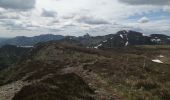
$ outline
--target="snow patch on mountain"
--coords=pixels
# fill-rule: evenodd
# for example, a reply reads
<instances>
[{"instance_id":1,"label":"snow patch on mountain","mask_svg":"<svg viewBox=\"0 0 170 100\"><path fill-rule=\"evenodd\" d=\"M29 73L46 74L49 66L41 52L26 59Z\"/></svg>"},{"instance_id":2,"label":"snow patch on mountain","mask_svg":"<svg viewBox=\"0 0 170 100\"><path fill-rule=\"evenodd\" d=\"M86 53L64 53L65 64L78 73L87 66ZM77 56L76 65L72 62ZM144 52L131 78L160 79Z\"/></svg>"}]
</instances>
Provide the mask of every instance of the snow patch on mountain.
<instances>
[{"instance_id":1,"label":"snow patch on mountain","mask_svg":"<svg viewBox=\"0 0 170 100\"><path fill-rule=\"evenodd\" d=\"M158 63L164 63L162 61L158 59L155 59L151 61Z\"/></svg>"},{"instance_id":2,"label":"snow patch on mountain","mask_svg":"<svg viewBox=\"0 0 170 100\"><path fill-rule=\"evenodd\" d=\"M161 42L161 39L157 38L155 38L150 40L153 42Z\"/></svg>"},{"instance_id":3,"label":"snow patch on mountain","mask_svg":"<svg viewBox=\"0 0 170 100\"><path fill-rule=\"evenodd\" d=\"M101 44L100 44L97 46L93 48L97 49L103 45Z\"/></svg>"},{"instance_id":4,"label":"snow patch on mountain","mask_svg":"<svg viewBox=\"0 0 170 100\"><path fill-rule=\"evenodd\" d=\"M142 36L149 36L147 35L143 33L142 32Z\"/></svg>"},{"instance_id":5,"label":"snow patch on mountain","mask_svg":"<svg viewBox=\"0 0 170 100\"><path fill-rule=\"evenodd\" d=\"M161 58L165 57L162 55L157 56L160 58Z\"/></svg>"},{"instance_id":6,"label":"snow patch on mountain","mask_svg":"<svg viewBox=\"0 0 170 100\"><path fill-rule=\"evenodd\" d=\"M18 46L16 47L28 48L33 48L35 46Z\"/></svg>"},{"instance_id":7,"label":"snow patch on mountain","mask_svg":"<svg viewBox=\"0 0 170 100\"><path fill-rule=\"evenodd\" d=\"M125 46L128 46L129 44L128 40L125 44Z\"/></svg>"},{"instance_id":8,"label":"snow patch on mountain","mask_svg":"<svg viewBox=\"0 0 170 100\"><path fill-rule=\"evenodd\" d=\"M123 40L123 35L121 34L120 35L120 36Z\"/></svg>"},{"instance_id":9,"label":"snow patch on mountain","mask_svg":"<svg viewBox=\"0 0 170 100\"><path fill-rule=\"evenodd\" d=\"M129 44L129 39L126 33L125 37L126 35L126 40L127 40L125 44L125 46L128 46Z\"/></svg>"},{"instance_id":10,"label":"snow patch on mountain","mask_svg":"<svg viewBox=\"0 0 170 100\"><path fill-rule=\"evenodd\" d=\"M124 33L128 33L125 29L123 32Z\"/></svg>"},{"instance_id":11,"label":"snow patch on mountain","mask_svg":"<svg viewBox=\"0 0 170 100\"><path fill-rule=\"evenodd\" d=\"M108 41L106 40L102 42L104 42L104 43Z\"/></svg>"}]
</instances>

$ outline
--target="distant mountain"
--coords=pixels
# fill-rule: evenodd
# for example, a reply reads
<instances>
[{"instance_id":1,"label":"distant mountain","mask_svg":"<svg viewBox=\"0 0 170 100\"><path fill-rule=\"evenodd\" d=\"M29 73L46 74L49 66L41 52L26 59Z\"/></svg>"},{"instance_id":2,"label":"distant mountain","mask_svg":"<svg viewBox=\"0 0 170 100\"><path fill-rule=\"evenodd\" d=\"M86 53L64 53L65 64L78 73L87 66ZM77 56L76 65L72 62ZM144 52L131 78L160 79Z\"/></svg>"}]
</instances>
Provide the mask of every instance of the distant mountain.
<instances>
[{"instance_id":1,"label":"distant mountain","mask_svg":"<svg viewBox=\"0 0 170 100\"><path fill-rule=\"evenodd\" d=\"M155 44L166 45L166 44L170 44L170 36L165 35L161 34L151 34L150 37L151 41Z\"/></svg>"},{"instance_id":2,"label":"distant mountain","mask_svg":"<svg viewBox=\"0 0 170 100\"><path fill-rule=\"evenodd\" d=\"M115 34L110 34L102 36L90 36L88 33L83 36L75 37L77 36L69 36L55 35L49 34L37 36L31 37L27 37L23 36L17 37L11 39L3 40L0 39L0 46L7 45L7 44L12 45L14 45L22 47L29 47L34 45L38 43L52 41L63 42L67 42L75 44L75 43L86 47L89 48L109 48L120 47L136 45L170 45L170 36L165 35L161 34L152 34L148 36L146 36L142 33L130 30L129 31L125 30L121 30L123 31L119 31Z\"/></svg>"},{"instance_id":3,"label":"distant mountain","mask_svg":"<svg viewBox=\"0 0 170 100\"><path fill-rule=\"evenodd\" d=\"M119 31L115 34L110 34L102 36L90 36L88 33L83 36L78 37L72 36L68 36L58 41L59 42L66 42L74 44L78 44L88 48L110 48L121 47L137 45L170 45L170 36L165 35L161 34L152 34L147 36L142 33L130 30L129 31L125 30L121 30L123 31Z\"/></svg>"},{"instance_id":4,"label":"distant mountain","mask_svg":"<svg viewBox=\"0 0 170 100\"><path fill-rule=\"evenodd\" d=\"M64 38L65 37L61 35L57 35L47 34L46 35L42 35L38 36L30 37L21 36L10 39L4 40L5 41L0 41L0 46L7 45L7 44L11 45L22 46L32 46L40 42L45 42L55 40L59 40Z\"/></svg>"},{"instance_id":5,"label":"distant mountain","mask_svg":"<svg viewBox=\"0 0 170 100\"><path fill-rule=\"evenodd\" d=\"M85 47L87 47L92 48L100 43L105 40L115 35L116 34L110 34L102 36L92 36L87 33L88 34L86 34L82 36L77 37L75 36L67 36L64 38L58 41L59 42L64 42L76 44L80 44L84 46Z\"/></svg>"},{"instance_id":6,"label":"distant mountain","mask_svg":"<svg viewBox=\"0 0 170 100\"><path fill-rule=\"evenodd\" d=\"M139 45L169 45L170 43L170 37L165 35L159 34L152 34L149 36L142 35L144 34L142 33L133 31L129 31L124 30L120 31L115 34L108 36L107 35L107 39L104 39L106 40L100 42L99 44L94 47L95 48L107 48L122 47L126 46Z\"/></svg>"},{"instance_id":7,"label":"distant mountain","mask_svg":"<svg viewBox=\"0 0 170 100\"><path fill-rule=\"evenodd\" d=\"M2 42L9 39L10 38L0 38L0 42Z\"/></svg>"}]
</instances>

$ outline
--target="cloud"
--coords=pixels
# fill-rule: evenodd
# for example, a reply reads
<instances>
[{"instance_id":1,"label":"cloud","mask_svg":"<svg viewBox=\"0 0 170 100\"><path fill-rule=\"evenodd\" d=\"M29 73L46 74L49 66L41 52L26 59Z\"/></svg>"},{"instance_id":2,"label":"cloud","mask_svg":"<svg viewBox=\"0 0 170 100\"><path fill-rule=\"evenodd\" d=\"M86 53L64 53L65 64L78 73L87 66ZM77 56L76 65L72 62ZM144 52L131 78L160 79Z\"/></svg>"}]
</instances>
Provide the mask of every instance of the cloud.
<instances>
[{"instance_id":1,"label":"cloud","mask_svg":"<svg viewBox=\"0 0 170 100\"><path fill-rule=\"evenodd\" d=\"M70 14L62 16L63 19L72 19L76 16L73 14Z\"/></svg>"},{"instance_id":2,"label":"cloud","mask_svg":"<svg viewBox=\"0 0 170 100\"><path fill-rule=\"evenodd\" d=\"M163 9L163 11L168 12L170 12L170 6L164 6Z\"/></svg>"},{"instance_id":3,"label":"cloud","mask_svg":"<svg viewBox=\"0 0 170 100\"><path fill-rule=\"evenodd\" d=\"M102 25L97 27L91 28L87 30L86 29L86 33L88 33L95 36L98 35L96 36L101 35L114 34L119 31L122 30L127 30L134 29L134 27L129 25L125 25L116 23L114 24Z\"/></svg>"},{"instance_id":4,"label":"cloud","mask_svg":"<svg viewBox=\"0 0 170 100\"><path fill-rule=\"evenodd\" d=\"M43 9L43 11L41 15L41 16L46 17L57 17L57 12L53 11L48 11L50 10Z\"/></svg>"},{"instance_id":5,"label":"cloud","mask_svg":"<svg viewBox=\"0 0 170 100\"><path fill-rule=\"evenodd\" d=\"M132 30L134 30L142 32L146 34L163 34L170 35L170 29L169 31L170 24L170 20L168 19L163 19L159 20L152 20L152 22L149 22L145 24L141 24L136 22L131 22L127 23L127 25L133 27Z\"/></svg>"},{"instance_id":6,"label":"cloud","mask_svg":"<svg viewBox=\"0 0 170 100\"><path fill-rule=\"evenodd\" d=\"M20 17L21 16L16 13L12 13L2 12L4 13L0 13L0 19L19 19Z\"/></svg>"},{"instance_id":7,"label":"cloud","mask_svg":"<svg viewBox=\"0 0 170 100\"><path fill-rule=\"evenodd\" d=\"M7 27L5 28L8 30L24 30L24 27L21 25L24 25L20 22L15 20L1 20L2 25Z\"/></svg>"},{"instance_id":8,"label":"cloud","mask_svg":"<svg viewBox=\"0 0 170 100\"><path fill-rule=\"evenodd\" d=\"M35 6L36 1L34 0L0 0L0 7L7 9L15 9L24 10L28 10L34 8Z\"/></svg>"},{"instance_id":9,"label":"cloud","mask_svg":"<svg viewBox=\"0 0 170 100\"><path fill-rule=\"evenodd\" d=\"M96 18L89 16L82 16L78 18L77 19L78 22L87 24L92 25L98 25L107 24L111 24L109 22L105 20L100 18Z\"/></svg>"},{"instance_id":10,"label":"cloud","mask_svg":"<svg viewBox=\"0 0 170 100\"><path fill-rule=\"evenodd\" d=\"M140 23L148 23L149 22L149 18L145 17L143 17L137 21Z\"/></svg>"},{"instance_id":11,"label":"cloud","mask_svg":"<svg viewBox=\"0 0 170 100\"><path fill-rule=\"evenodd\" d=\"M169 0L110 0L0 0L0 29L1 33L7 33L6 36L27 35L27 36L38 35L42 33L50 33L52 32L56 34L73 35L77 35L75 36L82 35L88 32L95 35L102 35L111 33L115 33L120 30L125 29L138 30L143 31L147 33L154 33L157 31L161 33L165 32L170 34L170 30L168 27L170 26L169 21L165 21L160 23L156 23L155 21L160 21L164 19L170 20L170 17L168 13L163 11L169 11ZM142 16L150 16L148 18ZM157 16L158 13L161 16ZM1 22L3 20L7 21ZM30 30L33 32L28 32ZM118 24L111 24L116 23ZM152 21L149 20L152 19Z\"/></svg>"},{"instance_id":12,"label":"cloud","mask_svg":"<svg viewBox=\"0 0 170 100\"><path fill-rule=\"evenodd\" d=\"M133 5L169 5L170 3L170 1L168 0L118 0L121 2Z\"/></svg>"}]
</instances>

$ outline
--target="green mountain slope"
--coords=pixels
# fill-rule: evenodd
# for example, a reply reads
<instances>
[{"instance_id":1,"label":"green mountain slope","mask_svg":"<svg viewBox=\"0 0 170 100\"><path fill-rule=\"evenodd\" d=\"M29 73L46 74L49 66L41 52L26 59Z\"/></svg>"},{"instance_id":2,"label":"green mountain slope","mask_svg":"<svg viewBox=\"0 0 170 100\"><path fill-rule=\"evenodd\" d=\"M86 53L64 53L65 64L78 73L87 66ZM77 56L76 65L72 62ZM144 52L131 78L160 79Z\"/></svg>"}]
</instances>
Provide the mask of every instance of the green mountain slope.
<instances>
[{"instance_id":1,"label":"green mountain slope","mask_svg":"<svg viewBox=\"0 0 170 100\"><path fill-rule=\"evenodd\" d=\"M137 46L121 48L109 49L101 50L93 49L89 49L71 44L66 43L58 43L52 42L50 43L40 44L33 49L30 54L20 62L14 66L8 69L1 71L0 76L4 78L1 79L0 96L2 98L6 98L14 100L147 100L170 100L170 69L168 61L169 60L168 56L170 53L170 46ZM151 61L154 59L159 59L164 63L158 63ZM11 88L16 90L11 93ZM165 56L160 58L160 55Z\"/></svg>"},{"instance_id":2,"label":"green mountain slope","mask_svg":"<svg viewBox=\"0 0 170 100\"><path fill-rule=\"evenodd\" d=\"M0 70L7 67L13 65L11 64L15 64L21 57L22 56L27 53L30 49L31 48L26 48L18 47L11 45L6 45L0 48Z\"/></svg>"}]
</instances>

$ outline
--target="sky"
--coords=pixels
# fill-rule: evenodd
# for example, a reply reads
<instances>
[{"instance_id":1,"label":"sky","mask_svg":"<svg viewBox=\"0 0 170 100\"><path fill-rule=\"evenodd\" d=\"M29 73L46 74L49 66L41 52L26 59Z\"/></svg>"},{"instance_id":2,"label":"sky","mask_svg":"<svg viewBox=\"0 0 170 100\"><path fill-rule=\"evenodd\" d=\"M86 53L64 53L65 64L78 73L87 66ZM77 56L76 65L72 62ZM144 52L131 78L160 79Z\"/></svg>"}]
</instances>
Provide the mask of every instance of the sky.
<instances>
[{"instance_id":1,"label":"sky","mask_svg":"<svg viewBox=\"0 0 170 100\"><path fill-rule=\"evenodd\" d=\"M0 0L0 37L4 37L27 36L33 36L43 34L49 34L70 35L79 36L88 33L93 36L99 35L114 34L120 30L132 30L141 32L145 34L165 34L170 35L170 0Z\"/></svg>"}]
</instances>

